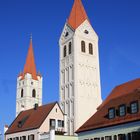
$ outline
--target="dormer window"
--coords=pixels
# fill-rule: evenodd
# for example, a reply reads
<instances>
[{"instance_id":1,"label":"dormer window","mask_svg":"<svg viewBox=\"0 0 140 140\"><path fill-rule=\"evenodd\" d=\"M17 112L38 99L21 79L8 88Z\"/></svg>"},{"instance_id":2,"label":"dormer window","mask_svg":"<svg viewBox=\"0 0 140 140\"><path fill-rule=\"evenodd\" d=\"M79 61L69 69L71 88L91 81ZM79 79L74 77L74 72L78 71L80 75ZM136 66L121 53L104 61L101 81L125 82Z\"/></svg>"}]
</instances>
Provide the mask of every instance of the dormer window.
<instances>
[{"instance_id":1,"label":"dormer window","mask_svg":"<svg viewBox=\"0 0 140 140\"><path fill-rule=\"evenodd\" d=\"M109 117L109 119L111 119L115 118L115 108L110 108L108 113Z\"/></svg>"},{"instance_id":2,"label":"dormer window","mask_svg":"<svg viewBox=\"0 0 140 140\"><path fill-rule=\"evenodd\" d=\"M131 113L134 114L138 112L138 102L136 101L134 102L132 102L130 106L131 110Z\"/></svg>"},{"instance_id":3,"label":"dormer window","mask_svg":"<svg viewBox=\"0 0 140 140\"><path fill-rule=\"evenodd\" d=\"M121 105L119 108L119 116L125 116L126 114L126 106L125 105Z\"/></svg>"},{"instance_id":4,"label":"dormer window","mask_svg":"<svg viewBox=\"0 0 140 140\"><path fill-rule=\"evenodd\" d=\"M18 128L21 128L25 123L29 117L30 116L26 116L19 121L18 122Z\"/></svg>"}]
</instances>

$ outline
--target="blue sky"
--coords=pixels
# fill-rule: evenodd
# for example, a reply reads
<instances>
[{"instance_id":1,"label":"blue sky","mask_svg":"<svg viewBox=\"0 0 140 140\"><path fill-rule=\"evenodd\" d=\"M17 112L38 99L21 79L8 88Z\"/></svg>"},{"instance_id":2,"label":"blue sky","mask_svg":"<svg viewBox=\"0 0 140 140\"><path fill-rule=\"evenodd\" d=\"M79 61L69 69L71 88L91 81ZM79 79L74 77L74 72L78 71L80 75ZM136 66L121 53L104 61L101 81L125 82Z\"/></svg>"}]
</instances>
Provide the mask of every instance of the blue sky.
<instances>
[{"instance_id":1,"label":"blue sky","mask_svg":"<svg viewBox=\"0 0 140 140\"><path fill-rule=\"evenodd\" d=\"M59 96L59 51L58 41L65 22L72 8L73 0L9 0L0 0L0 100L0 129L2 132L4 124L10 124L13 120L15 116L16 90L16 77L23 68L25 61L29 44L30 32L33 36L33 44L34 50L37 69L42 73L44 79L43 82L43 103L45 103L58 100ZM138 0L82 0L92 25L99 37L100 63L101 74L102 96L104 100L107 96L116 85L135 79L140 77L140 29L140 7L139 9L140 1Z\"/></svg>"}]
</instances>

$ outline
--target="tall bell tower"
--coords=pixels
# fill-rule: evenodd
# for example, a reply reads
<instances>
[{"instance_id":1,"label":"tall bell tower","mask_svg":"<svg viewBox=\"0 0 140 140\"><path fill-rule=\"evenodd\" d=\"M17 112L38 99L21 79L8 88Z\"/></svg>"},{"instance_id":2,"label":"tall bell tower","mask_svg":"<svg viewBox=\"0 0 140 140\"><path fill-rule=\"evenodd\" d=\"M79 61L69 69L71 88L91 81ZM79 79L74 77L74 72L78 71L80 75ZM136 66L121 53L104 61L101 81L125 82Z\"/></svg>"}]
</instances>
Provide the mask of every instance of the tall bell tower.
<instances>
[{"instance_id":1,"label":"tall bell tower","mask_svg":"<svg viewBox=\"0 0 140 140\"><path fill-rule=\"evenodd\" d=\"M95 113L97 108L102 102L101 96L100 73L99 63L98 40L98 36L92 27L90 23L85 10L81 1L82 0L75 0L69 17L65 24L64 28L59 41L60 49L60 105L65 114L67 114L67 122L65 122L67 129L67 135L74 135L75 130L76 130Z\"/></svg>"},{"instance_id":2,"label":"tall bell tower","mask_svg":"<svg viewBox=\"0 0 140 140\"><path fill-rule=\"evenodd\" d=\"M34 57L32 42L32 38L31 36L30 43L26 60L26 63L25 63L23 72L20 73L17 79L17 88L16 105L16 117L21 111L33 108L35 104L42 105L42 76L38 73L36 71L36 67Z\"/></svg>"}]
</instances>

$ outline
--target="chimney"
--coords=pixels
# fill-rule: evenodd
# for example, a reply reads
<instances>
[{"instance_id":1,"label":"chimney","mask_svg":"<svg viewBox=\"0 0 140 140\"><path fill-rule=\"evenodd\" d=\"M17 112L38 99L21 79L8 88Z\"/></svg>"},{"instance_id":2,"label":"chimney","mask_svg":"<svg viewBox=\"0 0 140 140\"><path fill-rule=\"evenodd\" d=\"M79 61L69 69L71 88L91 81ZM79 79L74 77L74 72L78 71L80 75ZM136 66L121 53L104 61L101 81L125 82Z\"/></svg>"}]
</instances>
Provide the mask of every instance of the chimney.
<instances>
[{"instance_id":1,"label":"chimney","mask_svg":"<svg viewBox=\"0 0 140 140\"><path fill-rule=\"evenodd\" d=\"M34 106L34 110L37 110L38 106L37 102Z\"/></svg>"},{"instance_id":2,"label":"chimney","mask_svg":"<svg viewBox=\"0 0 140 140\"><path fill-rule=\"evenodd\" d=\"M9 126L7 125L5 125L4 128L4 133L7 131Z\"/></svg>"}]
</instances>

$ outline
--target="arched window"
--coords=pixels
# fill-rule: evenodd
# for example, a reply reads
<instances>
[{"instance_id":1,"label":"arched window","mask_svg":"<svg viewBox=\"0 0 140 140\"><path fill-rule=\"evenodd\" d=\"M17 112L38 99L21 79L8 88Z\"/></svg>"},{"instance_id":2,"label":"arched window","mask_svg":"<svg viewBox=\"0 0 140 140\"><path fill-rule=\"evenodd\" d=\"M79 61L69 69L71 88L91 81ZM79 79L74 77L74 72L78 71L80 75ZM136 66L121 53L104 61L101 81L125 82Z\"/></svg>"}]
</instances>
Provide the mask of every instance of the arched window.
<instances>
[{"instance_id":1,"label":"arched window","mask_svg":"<svg viewBox=\"0 0 140 140\"><path fill-rule=\"evenodd\" d=\"M22 88L21 93L21 99L24 95L24 92Z\"/></svg>"},{"instance_id":2,"label":"arched window","mask_svg":"<svg viewBox=\"0 0 140 140\"><path fill-rule=\"evenodd\" d=\"M85 41L81 41L81 51L84 52L85 52Z\"/></svg>"},{"instance_id":3,"label":"arched window","mask_svg":"<svg viewBox=\"0 0 140 140\"><path fill-rule=\"evenodd\" d=\"M36 90L34 88L32 91L32 97L34 97L35 99L36 95Z\"/></svg>"},{"instance_id":4,"label":"arched window","mask_svg":"<svg viewBox=\"0 0 140 140\"><path fill-rule=\"evenodd\" d=\"M63 52L63 56L66 57L66 46L65 44Z\"/></svg>"},{"instance_id":5,"label":"arched window","mask_svg":"<svg viewBox=\"0 0 140 140\"><path fill-rule=\"evenodd\" d=\"M71 54L72 50L72 44L73 43L69 42L69 54Z\"/></svg>"},{"instance_id":6,"label":"arched window","mask_svg":"<svg viewBox=\"0 0 140 140\"><path fill-rule=\"evenodd\" d=\"M93 52L93 46L90 42L89 45L89 54L91 54L92 56Z\"/></svg>"}]
</instances>

